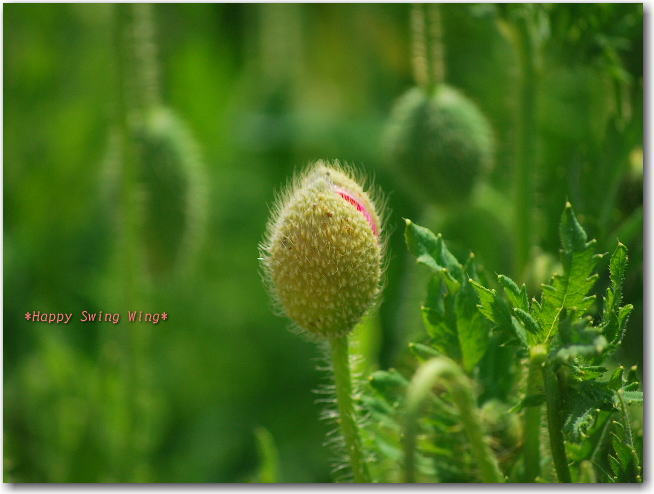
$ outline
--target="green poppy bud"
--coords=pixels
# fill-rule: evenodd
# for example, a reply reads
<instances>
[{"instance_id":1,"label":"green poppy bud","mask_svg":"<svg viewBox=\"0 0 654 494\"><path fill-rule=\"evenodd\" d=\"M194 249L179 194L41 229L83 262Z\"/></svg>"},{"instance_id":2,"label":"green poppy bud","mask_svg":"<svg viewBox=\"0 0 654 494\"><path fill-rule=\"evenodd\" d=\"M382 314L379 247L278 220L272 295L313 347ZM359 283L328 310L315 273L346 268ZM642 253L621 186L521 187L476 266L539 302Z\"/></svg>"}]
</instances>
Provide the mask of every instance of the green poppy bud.
<instances>
[{"instance_id":1,"label":"green poppy bud","mask_svg":"<svg viewBox=\"0 0 654 494\"><path fill-rule=\"evenodd\" d=\"M492 139L490 125L475 104L453 88L442 84L430 91L417 87L412 88L398 100L393 110L387 129L385 142L391 164L408 187L419 192L432 203L449 203L467 199L479 176L492 160Z\"/></svg>"},{"instance_id":2,"label":"green poppy bud","mask_svg":"<svg viewBox=\"0 0 654 494\"><path fill-rule=\"evenodd\" d=\"M378 210L366 191L337 164L328 164L319 160L304 173L282 194L273 210L265 240L260 249L264 272L274 299L286 316L293 320L296 325L310 333L328 337L342 336L351 330L378 298L382 271L382 257L381 224Z\"/></svg>"},{"instance_id":3,"label":"green poppy bud","mask_svg":"<svg viewBox=\"0 0 654 494\"><path fill-rule=\"evenodd\" d=\"M203 187L203 169L196 143L184 123L166 107L156 107L147 112L144 124L136 130L139 188L141 201L142 221L141 227L147 263L151 273L158 274L169 271L190 257L202 229L205 207L205 191Z\"/></svg>"}]
</instances>

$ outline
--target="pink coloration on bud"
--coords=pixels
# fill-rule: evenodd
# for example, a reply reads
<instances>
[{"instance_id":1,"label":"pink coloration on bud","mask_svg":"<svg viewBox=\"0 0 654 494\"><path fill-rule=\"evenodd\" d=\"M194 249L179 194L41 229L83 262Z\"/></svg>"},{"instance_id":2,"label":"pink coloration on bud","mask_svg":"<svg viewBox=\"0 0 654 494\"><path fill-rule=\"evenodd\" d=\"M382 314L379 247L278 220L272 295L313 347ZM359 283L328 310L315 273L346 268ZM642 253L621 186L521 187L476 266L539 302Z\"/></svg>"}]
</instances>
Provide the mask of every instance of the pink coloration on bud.
<instances>
[{"instance_id":1,"label":"pink coloration on bud","mask_svg":"<svg viewBox=\"0 0 654 494\"><path fill-rule=\"evenodd\" d=\"M356 207L358 211L362 213L370 225L373 232L375 236L379 237L379 232L378 227L370 212L366 208L362 202L357 199L351 194L347 191L341 188L335 187L336 192L347 201Z\"/></svg>"}]
</instances>

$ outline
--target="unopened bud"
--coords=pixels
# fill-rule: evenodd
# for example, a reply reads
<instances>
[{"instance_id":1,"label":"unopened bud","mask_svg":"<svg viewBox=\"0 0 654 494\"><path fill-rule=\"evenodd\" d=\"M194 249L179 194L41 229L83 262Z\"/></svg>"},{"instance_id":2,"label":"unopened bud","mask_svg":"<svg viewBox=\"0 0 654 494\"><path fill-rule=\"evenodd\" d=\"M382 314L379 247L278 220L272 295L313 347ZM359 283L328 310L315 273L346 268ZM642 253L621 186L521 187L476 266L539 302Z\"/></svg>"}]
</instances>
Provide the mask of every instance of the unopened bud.
<instances>
[{"instance_id":1,"label":"unopened bud","mask_svg":"<svg viewBox=\"0 0 654 494\"><path fill-rule=\"evenodd\" d=\"M379 294L382 269L382 247L380 218L374 203L366 191L339 166L318 161L299 177L279 199L268 225L267 236L260 249L264 272L273 296L285 315L291 319L301 328L311 333L329 337L343 335L350 331L375 302Z\"/></svg>"}]
</instances>

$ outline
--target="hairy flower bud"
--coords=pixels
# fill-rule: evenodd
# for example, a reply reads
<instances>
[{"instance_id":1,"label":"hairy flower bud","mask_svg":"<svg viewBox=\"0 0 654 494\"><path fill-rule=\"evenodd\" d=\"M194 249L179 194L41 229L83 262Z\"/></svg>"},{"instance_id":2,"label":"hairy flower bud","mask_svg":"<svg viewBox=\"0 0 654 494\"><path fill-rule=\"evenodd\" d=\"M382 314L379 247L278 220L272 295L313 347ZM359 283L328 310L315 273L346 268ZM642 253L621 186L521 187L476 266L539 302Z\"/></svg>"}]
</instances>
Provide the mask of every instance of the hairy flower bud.
<instances>
[{"instance_id":1,"label":"hairy flower bud","mask_svg":"<svg viewBox=\"0 0 654 494\"><path fill-rule=\"evenodd\" d=\"M407 186L422 193L430 201L436 203L446 203L467 198L481 172L490 164L492 156L492 145L491 130L487 121L475 104L453 88L441 84L431 92L419 87L412 88L398 100L393 110L385 136L385 142L391 163L400 178L404 180Z\"/></svg>"},{"instance_id":2,"label":"hairy flower bud","mask_svg":"<svg viewBox=\"0 0 654 494\"><path fill-rule=\"evenodd\" d=\"M344 335L352 329L375 301L380 291L382 261L381 222L375 206L368 193L339 166L318 161L296 180L280 198L269 221L266 239L261 246L261 257L265 275L274 298L284 313L301 328L311 333L328 337Z\"/></svg>"}]
</instances>

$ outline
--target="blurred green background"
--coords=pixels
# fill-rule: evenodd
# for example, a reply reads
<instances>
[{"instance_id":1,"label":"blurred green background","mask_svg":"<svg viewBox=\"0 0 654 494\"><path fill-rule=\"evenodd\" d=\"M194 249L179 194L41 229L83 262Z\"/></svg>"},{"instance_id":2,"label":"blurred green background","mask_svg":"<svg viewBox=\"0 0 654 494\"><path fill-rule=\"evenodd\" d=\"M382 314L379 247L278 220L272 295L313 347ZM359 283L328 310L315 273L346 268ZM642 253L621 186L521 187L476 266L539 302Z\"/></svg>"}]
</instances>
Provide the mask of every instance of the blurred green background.
<instances>
[{"instance_id":1,"label":"blurred green background","mask_svg":"<svg viewBox=\"0 0 654 494\"><path fill-rule=\"evenodd\" d=\"M111 174L116 150L112 138L121 102L115 75L127 56L117 41L113 5L4 5L4 482L49 482L76 481L236 482L256 480L259 460L254 430L268 429L278 449L281 482L329 482L329 451L322 446L326 429L313 391L325 380L315 365L321 354L315 344L288 331L288 322L274 315L258 271L258 247L274 196L295 170L318 158L339 159L370 173L389 199L389 265L383 302L366 331L369 368L394 366L411 334L420 330L419 307L425 285L404 252L401 217L407 217L443 233L458 255L474 251L489 272L501 272L528 283L532 294L557 266L558 218L566 198L572 202L584 227L609 251L618 236L628 247L632 261L624 296L636 308L619 362L642 364L642 179L643 17L641 5L442 5L447 82L471 98L489 119L495 140L494 166L478 183L470 197L447 207L427 203L397 182L402 170L389 163L381 140L394 101L412 85L410 5L155 5L153 11L161 99L187 127L199 148L204 218L192 258L184 270L155 277L128 253L142 248L125 233L132 211ZM24 313L33 310L76 313L68 326L26 322ZM124 312L134 309L169 313L169 321L155 325L126 324ZM81 310L122 312L121 324L80 324ZM515 225L514 216L527 203L528 236ZM154 220L163 231L176 219L163 208ZM521 192L515 176L526 169L532 186ZM139 75L123 69L123 83ZM515 40L527 28L527 44Z\"/></svg>"}]
</instances>

